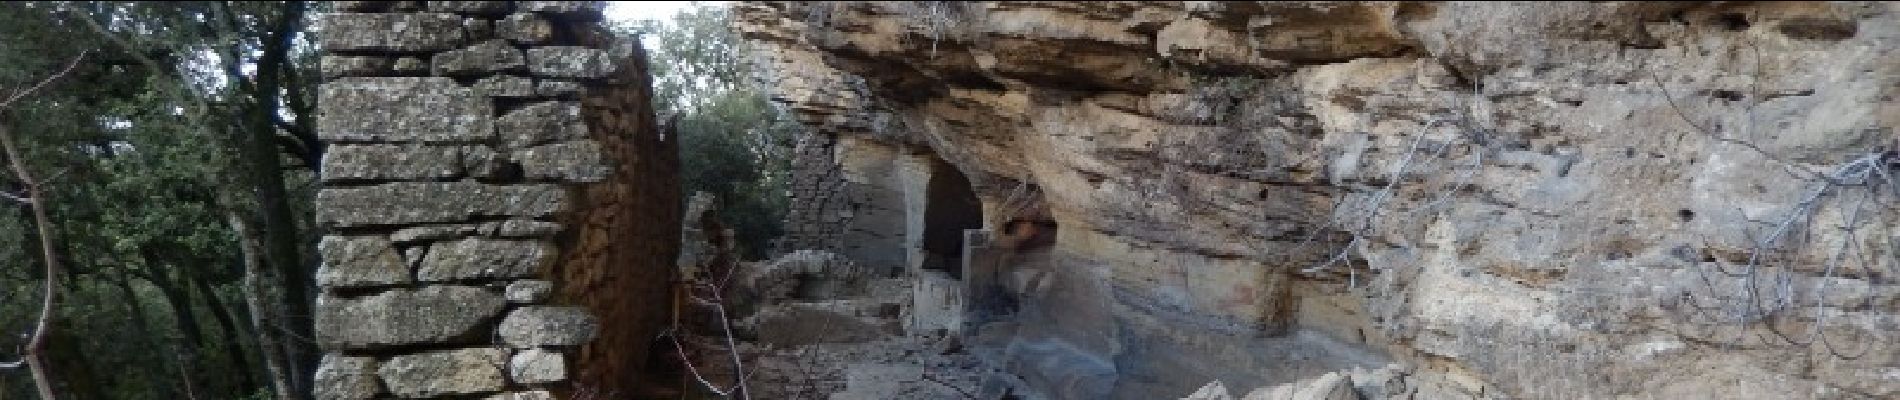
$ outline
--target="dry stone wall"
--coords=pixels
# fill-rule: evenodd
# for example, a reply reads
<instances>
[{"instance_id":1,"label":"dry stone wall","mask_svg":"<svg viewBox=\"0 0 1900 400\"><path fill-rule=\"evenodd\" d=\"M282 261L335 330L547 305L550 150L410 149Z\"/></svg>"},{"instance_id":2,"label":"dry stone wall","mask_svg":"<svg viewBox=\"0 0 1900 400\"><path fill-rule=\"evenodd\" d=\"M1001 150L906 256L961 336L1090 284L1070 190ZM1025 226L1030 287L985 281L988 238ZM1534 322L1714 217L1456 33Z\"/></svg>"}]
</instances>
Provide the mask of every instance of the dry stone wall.
<instances>
[{"instance_id":1,"label":"dry stone wall","mask_svg":"<svg viewBox=\"0 0 1900 400\"><path fill-rule=\"evenodd\" d=\"M546 399L569 396L577 351L603 332L603 322L586 307L557 297L562 280L550 270L591 267L568 265L577 240L588 240L571 216L594 211L598 201L577 198L586 190L625 180L626 151L609 149L584 119L583 102L593 93L646 82L612 79L621 64L637 55L638 47L615 47L586 34L598 25L602 1L356 1L335 3L336 11L319 17L318 34L323 53L318 135L329 146L322 163L316 220L323 228L315 338L324 352L313 394L320 399L427 398Z\"/></svg>"}]
</instances>

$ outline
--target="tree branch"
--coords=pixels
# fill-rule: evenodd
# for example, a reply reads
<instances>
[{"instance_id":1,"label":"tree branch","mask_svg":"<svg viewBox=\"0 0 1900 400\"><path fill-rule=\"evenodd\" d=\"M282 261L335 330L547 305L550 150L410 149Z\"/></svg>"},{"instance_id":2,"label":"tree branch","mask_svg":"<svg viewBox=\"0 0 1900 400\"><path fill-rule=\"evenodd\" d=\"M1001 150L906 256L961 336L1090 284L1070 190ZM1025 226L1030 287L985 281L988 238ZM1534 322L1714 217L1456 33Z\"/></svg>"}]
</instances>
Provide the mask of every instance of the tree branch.
<instances>
[{"instance_id":1,"label":"tree branch","mask_svg":"<svg viewBox=\"0 0 1900 400\"><path fill-rule=\"evenodd\" d=\"M13 194L2 191L0 191L0 198L17 202L26 205L30 205L34 204L33 199L20 195Z\"/></svg>"},{"instance_id":2,"label":"tree branch","mask_svg":"<svg viewBox=\"0 0 1900 400\"><path fill-rule=\"evenodd\" d=\"M46 86L52 82L66 75L75 68L90 50L83 50L76 56L61 70L30 87L16 92L11 95L3 101L0 101L0 110L10 107L13 103L38 90Z\"/></svg>"}]
</instances>

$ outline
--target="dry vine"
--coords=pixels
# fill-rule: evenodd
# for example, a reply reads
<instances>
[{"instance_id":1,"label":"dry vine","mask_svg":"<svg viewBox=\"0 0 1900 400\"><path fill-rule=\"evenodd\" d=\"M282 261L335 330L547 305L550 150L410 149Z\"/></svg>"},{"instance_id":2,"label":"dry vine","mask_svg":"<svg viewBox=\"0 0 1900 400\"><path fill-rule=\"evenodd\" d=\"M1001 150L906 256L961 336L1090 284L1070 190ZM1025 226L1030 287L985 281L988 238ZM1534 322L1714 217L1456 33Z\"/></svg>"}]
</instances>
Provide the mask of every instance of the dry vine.
<instances>
[{"instance_id":1,"label":"dry vine","mask_svg":"<svg viewBox=\"0 0 1900 400\"><path fill-rule=\"evenodd\" d=\"M1815 171L1779 157L1745 138L1733 138L1695 122L1682 108L1657 74L1645 65L1644 69L1675 115L1700 134L1718 142L1741 146L1786 168L1789 174L1806 185L1797 202L1785 209L1785 214L1769 228L1768 234L1752 242L1745 262L1735 266L1717 257L1694 268L1700 283L1712 299L1700 299L1693 292L1681 295L1697 315L1725 321L1737 328L1733 345L1741 344L1751 324L1766 328L1767 334L1756 334L1761 342L1806 347L1818 345L1837 358L1853 360L1869 354L1876 340L1855 351L1842 351L1823 331L1830 315L1825 299L1835 291L1836 278L1852 276L1868 280L1859 303L1837 308L1871 310L1875 287L1884 284L1880 276L1900 274L1900 244L1891 239L1877 240L1881 248L1867 248L1861 235L1868 230L1894 230L1895 200L1900 198L1900 179L1895 178L1895 168L1900 166L1900 154L1893 149L1873 148L1827 171ZM1813 281L1803 301L1796 279L1801 277L1800 254L1818 242L1816 227L1827 208L1833 208L1839 220L1833 227L1840 242L1832 249L1817 249L1825 253L1818 277L1808 276ZM1774 321L1785 318L1801 322L1800 310L1811 310L1807 332L1793 332ZM1759 89L1754 87L1748 117L1753 120L1753 109L1762 102ZM1721 289L1717 278L1740 280L1736 288ZM1759 48L1755 48L1758 70L1761 57ZM1737 291L1728 297L1718 294L1725 291Z\"/></svg>"}]
</instances>

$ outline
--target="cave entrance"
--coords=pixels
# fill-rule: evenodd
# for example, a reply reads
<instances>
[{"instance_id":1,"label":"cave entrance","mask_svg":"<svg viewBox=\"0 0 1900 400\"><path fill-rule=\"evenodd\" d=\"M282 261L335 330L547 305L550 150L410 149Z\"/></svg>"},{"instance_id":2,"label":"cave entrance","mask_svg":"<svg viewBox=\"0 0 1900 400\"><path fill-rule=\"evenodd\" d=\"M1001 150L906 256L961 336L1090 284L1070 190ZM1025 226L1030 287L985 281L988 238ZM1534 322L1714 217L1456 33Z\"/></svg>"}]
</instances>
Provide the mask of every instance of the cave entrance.
<instances>
[{"instance_id":1,"label":"cave entrance","mask_svg":"<svg viewBox=\"0 0 1900 400\"><path fill-rule=\"evenodd\" d=\"M982 207L968 179L954 166L933 157L930 177L927 183L922 246L924 257L921 267L926 270L938 270L956 279L962 279L963 254L965 245L965 229L982 229L983 223Z\"/></svg>"}]
</instances>

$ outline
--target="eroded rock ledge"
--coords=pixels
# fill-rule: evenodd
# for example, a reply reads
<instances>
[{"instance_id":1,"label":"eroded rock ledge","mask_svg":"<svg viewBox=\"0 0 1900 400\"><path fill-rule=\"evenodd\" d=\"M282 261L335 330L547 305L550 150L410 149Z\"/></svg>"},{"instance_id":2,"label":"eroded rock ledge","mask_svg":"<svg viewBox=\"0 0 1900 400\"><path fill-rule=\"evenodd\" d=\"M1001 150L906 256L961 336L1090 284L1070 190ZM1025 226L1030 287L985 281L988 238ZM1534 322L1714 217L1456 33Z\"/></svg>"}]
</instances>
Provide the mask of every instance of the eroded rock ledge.
<instances>
[{"instance_id":1,"label":"eroded rock ledge","mask_svg":"<svg viewBox=\"0 0 1900 400\"><path fill-rule=\"evenodd\" d=\"M959 175L981 204L982 228L1002 230L1012 197L1039 196L1057 233L1051 247L1012 252L999 273L1033 283L1008 288L1022 307L999 323L965 327L997 350L990 360L1018 374L1032 394L1052 398L1178 398L1217 380L1238 393L1396 362L1416 382L1439 382L1418 398L1884 398L1900 394L1894 265L1881 259L1838 269L1825 267L1846 236L1840 228L1809 228L1814 245L1790 245L1756 275L1735 275L1765 237L1823 182L1813 177L1890 149L1900 117L1900 8L1891 3L1035 2L740 2L735 23L769 67L774 98L819 133L799 153L795 245L824 247L869 265L928 271L930 225L913 222L937 200L931 177ZM1817 203L1820 224L1842 224L1846 199L1866 193L1843 189ZM1884 221L1853 237L1877 255L1894 250ZM1746 311L1761 298L1801 299L1767 318ZM1785 291L1767 297L1747 295L1750 277L1778 282ZM1794 345L1768 334L1768 326L1828 338ZM1883 204L1859 212L1891 217L1896 210Z\"/></svg>"}]
</instances>

